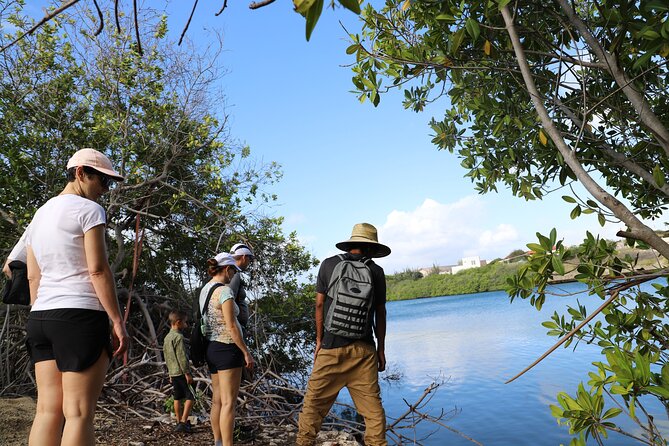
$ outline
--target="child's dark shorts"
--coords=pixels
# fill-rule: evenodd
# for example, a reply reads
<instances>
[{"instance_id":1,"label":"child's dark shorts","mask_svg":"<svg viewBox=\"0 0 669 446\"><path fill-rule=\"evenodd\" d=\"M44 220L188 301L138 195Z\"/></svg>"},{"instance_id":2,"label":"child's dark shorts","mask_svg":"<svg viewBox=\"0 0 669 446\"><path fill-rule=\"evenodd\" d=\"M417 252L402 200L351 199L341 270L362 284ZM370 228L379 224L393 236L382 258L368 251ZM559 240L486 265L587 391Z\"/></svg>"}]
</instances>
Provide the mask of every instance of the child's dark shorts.
<instances>
[{"instance_id":1,"label":"child's dark shorts","mask_svg":"<svg viewBox=\"0 0 669 446\"><path fill-rule=\"evenodd\" d=\"M207 347L206 358L210 373L214 374L219 371L243 367L245 362L243 353L235 343L229 344L214 341L210 341Z\"/></svg>"},{"instance_id":2,"label":"child's dark shorts","mask_svg":"<svg viewBox=\"0 0 669 446\"><path fill-rule=\"evenodd\" d=\"M95 364L105 349L110 359L112 355L109 320L106 312L86 309L53 309L55 310L34 311L30 312L26 326L27 334L26 345L33 364L44 361L55 360L58 368L61 372L75 372L82 371Z\"/></svg>"},{"instance_id":3,"label":"child's dark shorts","mask_svg":"<svg viewBox=\"0 0 669 446\"><path fill-rule=\"evenodd\" d=\"M173 388L173 394L174 400L194 400L195 398L188 385L185 375L181 375L179 376L171 377Z\"/></svg>"}]
</instances>

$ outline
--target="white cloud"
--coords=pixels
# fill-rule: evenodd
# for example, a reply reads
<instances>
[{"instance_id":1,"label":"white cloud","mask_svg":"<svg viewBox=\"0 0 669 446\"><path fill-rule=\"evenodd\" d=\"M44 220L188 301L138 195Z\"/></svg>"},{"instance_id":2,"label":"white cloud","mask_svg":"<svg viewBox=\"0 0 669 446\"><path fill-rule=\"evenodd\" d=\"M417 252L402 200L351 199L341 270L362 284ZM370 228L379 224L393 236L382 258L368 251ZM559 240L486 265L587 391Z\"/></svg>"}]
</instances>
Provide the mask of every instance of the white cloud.
<instances>
[{"instance_id":1,"label":"white cloud","mask_svg":"<svg viewBox=\"0 0 669 446\"><path fill-rule=\"evenodd\" d=\"M488 220L484 202L479 196L467 196L453 203L444 204L428 198L422 204L412 211L393 210L387 217L386 222L379 229L379 240L392 248L392 255L385 259L379 259L379 263L390 273L408 268L428 267L434 264L443 265L455 264L464 256L477 255L484 259L490 259L502 256L521 245L518 233L515 227L507 223L496 224Z\"/></svg>"}]
</instances>

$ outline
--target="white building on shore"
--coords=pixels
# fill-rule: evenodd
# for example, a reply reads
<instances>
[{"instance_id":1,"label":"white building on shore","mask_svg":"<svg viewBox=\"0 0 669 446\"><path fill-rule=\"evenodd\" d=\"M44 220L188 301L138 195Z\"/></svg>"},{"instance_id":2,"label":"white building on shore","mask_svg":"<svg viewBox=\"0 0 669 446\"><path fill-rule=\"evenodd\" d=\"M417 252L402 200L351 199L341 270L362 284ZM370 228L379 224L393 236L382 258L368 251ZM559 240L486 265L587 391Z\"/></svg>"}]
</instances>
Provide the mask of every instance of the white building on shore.
<instances>
[{"instance_id":1,"label":"white building on shore","mask_svg":"<svg viewBox=\"0 0 669 446\"><path fill-rule=\"evenodd\" d=\"M460 271L473 268L478 268L487 264L487 260L481 260L479 256L463 257L457 265L443 266L434 266L427 268L422 268L418 270L424 277L438 272L438 274L455 274Z\"/></svg>"}]
</instances>

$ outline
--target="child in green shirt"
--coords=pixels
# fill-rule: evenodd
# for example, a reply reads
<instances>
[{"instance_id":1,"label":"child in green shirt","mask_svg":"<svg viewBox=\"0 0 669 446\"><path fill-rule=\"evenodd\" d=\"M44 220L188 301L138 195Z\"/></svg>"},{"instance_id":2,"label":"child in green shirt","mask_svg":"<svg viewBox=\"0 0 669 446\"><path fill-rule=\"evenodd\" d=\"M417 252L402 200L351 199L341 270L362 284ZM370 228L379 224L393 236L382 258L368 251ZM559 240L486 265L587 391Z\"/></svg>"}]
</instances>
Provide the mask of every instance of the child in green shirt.
<instances>
[{"instance_id":1,"label":"child in green shirt","mask_svg":"<svg viewBox=\"0 0 669 446\"><path fill-rule=\"evenodd\" d=\"M173 388L174 408L177 424L174 431L181 432L191 433L191 426L188 419L194 400L194 396L189 386L192 385L193 381L190 371L182 330L187 328L186 316L183 312L176 310L169 313L169 319L171 330L166 336L163 343L163 350L165 361ZM185 400L183 411L181 409L181 400Z\"/></svg>"}]
</instances>

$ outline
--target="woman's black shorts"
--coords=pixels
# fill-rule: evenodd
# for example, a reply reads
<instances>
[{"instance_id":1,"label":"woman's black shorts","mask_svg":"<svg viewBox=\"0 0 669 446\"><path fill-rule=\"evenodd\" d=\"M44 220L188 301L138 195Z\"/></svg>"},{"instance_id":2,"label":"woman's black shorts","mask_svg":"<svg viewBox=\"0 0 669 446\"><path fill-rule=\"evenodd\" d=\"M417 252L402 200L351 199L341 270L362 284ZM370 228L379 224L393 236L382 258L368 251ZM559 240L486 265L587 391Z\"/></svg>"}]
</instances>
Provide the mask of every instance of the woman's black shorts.
<instances>
[{"instance_id":1,"label":"woman's black shorts","mask_svg":"<svg viewBox=\"0 0 669 446\"><path fill-rule=\"evenodd\" d=\"M61 372L72 371L82 371L93 365L99 358L104 348L111 359L112 352L109 321L106 312L84 309L54 309L56 310L34 311L30 312L27 324L27 339L26 344L33 364L42 361L55 360L58 368Z\"/></svg>"},{"instance_id":2,"label":"woman's black shorts","mask_svg":"<svg viewBox=\"0 0 669 446\"><path fill-rule=\"evenodd\" d=\"M245 366L245 362L243 353L236 344L228 344L215 341L210 341L207 347L206 357L209 370L212 374L222 370L226 370Z\"/></svg>"}]
</instances>

